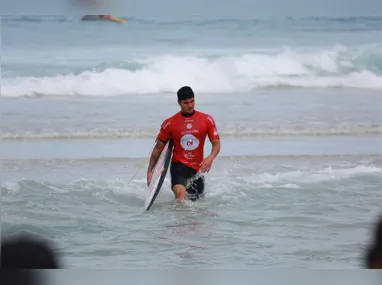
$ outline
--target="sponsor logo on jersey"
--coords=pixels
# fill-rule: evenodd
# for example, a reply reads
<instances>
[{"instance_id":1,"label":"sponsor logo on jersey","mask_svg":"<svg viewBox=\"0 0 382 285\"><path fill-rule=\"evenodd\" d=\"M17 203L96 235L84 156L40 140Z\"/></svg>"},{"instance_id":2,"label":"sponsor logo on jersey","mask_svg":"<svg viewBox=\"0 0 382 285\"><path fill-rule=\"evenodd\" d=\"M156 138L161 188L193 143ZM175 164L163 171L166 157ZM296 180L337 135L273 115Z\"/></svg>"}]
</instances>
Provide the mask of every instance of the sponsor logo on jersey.
<instances>
[{"instance_id":1,"label":"sponsor logo on jersey","mask_svg":"<svg viewBox=\"0 0 382 285\"><path fill-rule=\"evenodd\" d=\"M192 152L188 152L184 154L184 157L189 160L195 159L194 158L194 154Z\"/></svg>"},{"instance_id":2,"label":"sponsor logo on jersey","mask_svg":"<svg viewBox=\"0 0 382 285\"><path fill-rule=\"evenodd\" d=\"M199 130L187 130L189 131L185 131L181 132L181 134L182 136L186 134L195 134L199 133Z\"/></svg>"},{"instance_id":3,"label":"sponsor logo on jersey","mask_svg":"<svg viewBox=\"0 0 382 285\"><path fill-rule=\"evenodd\" d=\"M180 143L184 150L195 150L199 145L199 141L196 137L191 134L187 134L183 135L180 141Z\"/></svg>"}]
</instances>

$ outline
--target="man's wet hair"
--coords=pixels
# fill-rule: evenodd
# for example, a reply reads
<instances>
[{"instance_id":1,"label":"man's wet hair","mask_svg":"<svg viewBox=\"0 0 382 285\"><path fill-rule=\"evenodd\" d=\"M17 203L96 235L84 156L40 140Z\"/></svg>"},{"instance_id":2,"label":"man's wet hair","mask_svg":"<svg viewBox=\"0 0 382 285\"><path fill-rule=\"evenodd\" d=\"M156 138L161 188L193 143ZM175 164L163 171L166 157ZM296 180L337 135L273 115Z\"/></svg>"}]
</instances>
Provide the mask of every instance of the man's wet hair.
<instances>
[{"instance_id":1,"label":"man's wet hair","mask_svg":"<svg viewBox=\"0 0 382 285\"><path fill-rule=\"evenodd\" d=\"M186 100L192 98L194 98L194 93L191 87L187 86L182 86L177 92L178 101Z\"/></svg>"}]
</instances>

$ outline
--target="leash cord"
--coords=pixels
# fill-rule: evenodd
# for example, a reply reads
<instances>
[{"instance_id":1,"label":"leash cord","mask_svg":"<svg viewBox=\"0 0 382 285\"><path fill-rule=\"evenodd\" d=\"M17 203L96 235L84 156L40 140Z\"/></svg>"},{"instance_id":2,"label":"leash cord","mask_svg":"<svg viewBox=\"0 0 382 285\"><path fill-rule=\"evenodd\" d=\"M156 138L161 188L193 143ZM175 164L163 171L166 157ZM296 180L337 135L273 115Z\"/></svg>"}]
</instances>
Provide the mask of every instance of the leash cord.
<instances>
[{"instance_id":1,"label":"leash cord","mask_svg":"<svg viewBox=\"0 0 382 285\"><path fill-rule=\"evenodd\" d=\"M156 144L157 140L155 140L155 141L147 156L147 157L144 158L144 159L131 179L129 181L127 184L127 186L128 186L138 173L144 164L147 158L149 157L153 150Z\"/></svg>"}]
</instances>

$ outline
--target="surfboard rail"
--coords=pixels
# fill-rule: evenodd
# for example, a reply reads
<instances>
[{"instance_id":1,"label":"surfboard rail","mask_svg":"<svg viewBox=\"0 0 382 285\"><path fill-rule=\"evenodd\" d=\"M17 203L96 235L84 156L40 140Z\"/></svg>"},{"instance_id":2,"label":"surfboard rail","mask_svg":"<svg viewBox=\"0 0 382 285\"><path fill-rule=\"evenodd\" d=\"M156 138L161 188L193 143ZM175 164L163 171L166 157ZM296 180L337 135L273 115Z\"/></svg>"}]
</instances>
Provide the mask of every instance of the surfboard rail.
<instances>
[{"instance_id":1,"label":"surfboard rail","mask_svg":"<svg viewBox=\"0 0 382 285\"><path fill-rule=\"evenodd\" d=\"M170 139L165 145L165 146L161 153L155 166L154 166L152 179L148 187L149 189L149 194L146 198L144 208L148 211L151 207L160 191L167 173L170 163L172 157L173 147L173 141Z\"/></svg>"}]
</instances>

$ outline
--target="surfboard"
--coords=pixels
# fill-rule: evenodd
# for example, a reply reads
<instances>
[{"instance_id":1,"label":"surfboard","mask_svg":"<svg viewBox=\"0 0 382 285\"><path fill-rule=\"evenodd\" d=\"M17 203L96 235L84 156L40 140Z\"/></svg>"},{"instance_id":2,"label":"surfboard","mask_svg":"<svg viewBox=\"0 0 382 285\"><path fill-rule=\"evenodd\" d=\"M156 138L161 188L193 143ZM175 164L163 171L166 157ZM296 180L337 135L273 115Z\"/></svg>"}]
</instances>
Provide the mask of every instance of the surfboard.
<instances>
[{"instance_id":1,"label":"surfboard","mask_svg":"<svg viewBox=\"0 0 382 285\"><path fill-rule=\"evenodd\" d=\"M110 20L120 23L124 24L124 23L128 22L126 20L119 17L114 16L110 16Z\"/></svg>"},{"instance_id":2,"label":"surfboard","mask_svg":"<svg viewBox=\"0 0 382 285\"><path fill-rule=\"evenodd\" d=\"M154 202L156 198L160 191L168 170L172 155L173 145L172 140L169 140L165 145L159 158L154 168L153 173L152 179L149 185L149 194L146 198L144 208L148 211Z\"/></svg>"}]
</instances>

